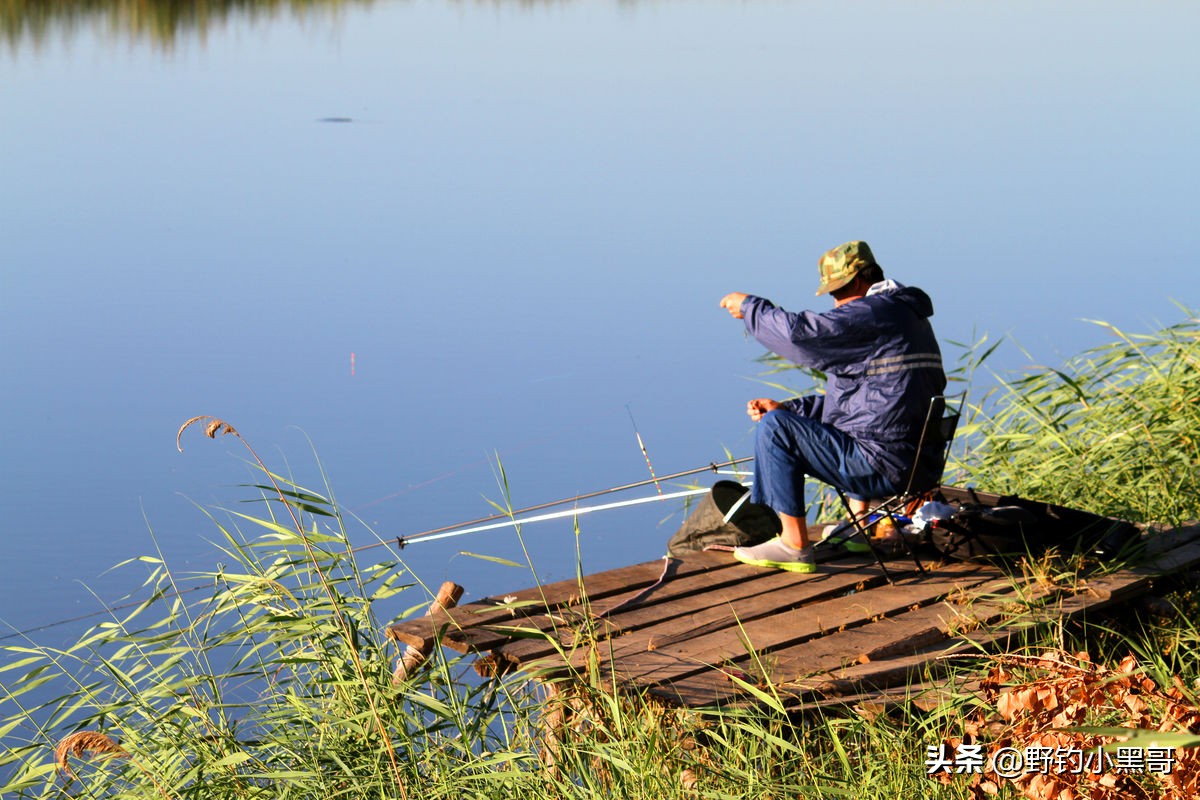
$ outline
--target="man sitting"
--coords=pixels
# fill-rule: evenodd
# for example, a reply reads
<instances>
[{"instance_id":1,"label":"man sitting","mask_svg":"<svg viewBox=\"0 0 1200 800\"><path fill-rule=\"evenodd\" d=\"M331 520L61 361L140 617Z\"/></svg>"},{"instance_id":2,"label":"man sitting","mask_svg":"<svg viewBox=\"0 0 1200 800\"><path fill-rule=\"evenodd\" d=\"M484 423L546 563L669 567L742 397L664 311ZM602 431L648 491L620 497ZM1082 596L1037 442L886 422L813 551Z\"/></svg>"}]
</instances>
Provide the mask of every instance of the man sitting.
<instances>
[{"instance_id":1,"label":"man sitting","mask_svg":"<svg viewBox=\"0 0 1200 800\"><path fill-rule=\"evenodd\" d=\"M886 279L866 242L853 241L827 251L819 261L820 283L816 295L831 294L835 307L825 313L784 311L766 299L738 292L727 294L720 303L734 318L743 319L747 330L765 347L794 363L823 372L827 377L825 393L781 401L765 398L750 399L746 412L759 424L755 441L755 479L750 500L773 508L782 522L781 536L756 546L735 548L735 558L748 564L812 574L816 569L805 520L804 481L807 474L843 490L851 498L853 513L861 513L868 498L892 495L904 486L917 456L918 444L931 398L942 393L946 383L940 352L929 318L934 310L926 292Z\"/></svg>"}]
</instances>

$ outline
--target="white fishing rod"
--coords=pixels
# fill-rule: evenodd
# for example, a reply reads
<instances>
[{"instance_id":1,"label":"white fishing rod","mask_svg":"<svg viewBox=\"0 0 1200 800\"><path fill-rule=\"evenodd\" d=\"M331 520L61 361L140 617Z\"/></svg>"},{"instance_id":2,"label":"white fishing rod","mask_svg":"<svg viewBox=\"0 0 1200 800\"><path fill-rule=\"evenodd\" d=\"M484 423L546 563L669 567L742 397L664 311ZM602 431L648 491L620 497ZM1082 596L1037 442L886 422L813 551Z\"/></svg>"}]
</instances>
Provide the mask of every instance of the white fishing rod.
<instances>
[{"instance_id":1,"label":"white fishing rod","mask_svg":"<svg viewBox=\"0 0 1200 800\"><path fill-rule=\"evenodd\" d=\"M667 500L707 493L710 489L702 488L655 495L623 501L575 508L535 516L509 519L505 521L448 531L424 537L419 541L430 541L486 531L500 528L571 517L575 517L594 512Z\"/></svg>"},{"instance_id":2,"label":"white fishing rod","mask_svg":"<svg viewBox=\"0 0 1200 800\"><path fill-rule=\"evenodd\" d=\"M418 541L427 541L546 520L610 509L678 498L705 493L709 489L696 489L612 503L581 507L532 517L520 516L570 503L574 503L648 485L658 486L662 482L709 471L718 474L729 474L721 470L754 460L749 456L707 465L645 480L580 494L561 499L439 527L385 541L377 542L353 548L353 553L392 543L402 549L409 544Z\"/></svg>"}]
</instances>

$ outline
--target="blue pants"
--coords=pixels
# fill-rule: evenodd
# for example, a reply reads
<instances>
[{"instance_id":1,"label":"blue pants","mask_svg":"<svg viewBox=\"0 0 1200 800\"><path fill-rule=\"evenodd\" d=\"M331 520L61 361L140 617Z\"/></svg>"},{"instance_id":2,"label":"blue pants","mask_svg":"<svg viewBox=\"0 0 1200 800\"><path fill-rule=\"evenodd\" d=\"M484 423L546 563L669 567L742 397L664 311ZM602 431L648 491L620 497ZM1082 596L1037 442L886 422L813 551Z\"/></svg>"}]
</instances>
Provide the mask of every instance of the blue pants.
<instances>
[{"instance_id":1,"label":"blue pants","mask_svg":"<svg viewBox=\"0 0 1200 800\"><path fill-rule=\"evenodd\" d=\"M755 480L752 488L751 501L769 506L778 513L798 517L805 516L805 476L810 475L845 492L854 499L880 498L894 494L897 488L873 466L856 440L836 428L786 409L776 409L763 416L758 425L755 442Z\"/></svg>"}]
</instances>

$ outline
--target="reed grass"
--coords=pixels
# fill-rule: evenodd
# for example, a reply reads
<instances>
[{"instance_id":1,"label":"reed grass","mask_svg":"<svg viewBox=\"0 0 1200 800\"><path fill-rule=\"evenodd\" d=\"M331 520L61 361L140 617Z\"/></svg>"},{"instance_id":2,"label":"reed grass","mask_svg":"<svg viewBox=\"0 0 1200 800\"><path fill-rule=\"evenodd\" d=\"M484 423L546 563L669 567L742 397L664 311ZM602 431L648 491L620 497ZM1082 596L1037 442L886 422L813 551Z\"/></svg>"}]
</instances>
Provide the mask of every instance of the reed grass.
<instances>
[{"instance_id":1,"label":"reed grass","mask_svg":"<svg viewBox=\"0 0 1200 800\"><path fill-rule=\"evenodd\" d=\"M1014 379L994 375L997 386L972 405L972 416L959 432L964 443L953 466L962 479L991 491L1012 493L1135 521L1179 522L1200 517L1200 318L1185 309L1186 320L1149 334L1129 334L1107 323L1094 322L1112 337L1111 342L1088 350L1059 367L1030 366Z\"/></svg>"},{"instance_id":2,"label":"reed grass","mask_svg":"<svg viewBox=\"0 0 1200 800\"><path fill-rule=\"evenodd\" d=\"M976 694L949 696L934 710L905 709L872 718L832 711L789 717L769 686L747 684L759 707L698 714L665 707L648 696L615 691L591 666L538 687L524 676L478 679L439 649L425 667L398 684L392 680L398 649L383 633L392 617L420 614L433 595L392 551L370 564L358 561L344 515L328 489L313 491L273 473L253 455L262 479L251 489L259 511L202 510L218 532L222 567L181 576L158 554L129 560L120 568L140 578L139 604L123 608L63 649L28 642L0 649L0 797L339 798L814 798L977 797L979 789L962 780L932 781L924 763L928 747L960 735L987 703ZM977 401L956 467L985 489L1008 491L1140 519L1196 517L1197 350L1196 319L1143 337L1110 329L1116 341L1055 370L1032 369ZM1175 616L1144 622L1131 613L1114 620L1023 630L1024 651L1089 651L1095 664L1117 664L1130 655L1158 686L1197 687L1200 592L1186 575L1167 598ZM1027 566L1052 582L1070 581L1070 565L1048 560ZM970 658L952 665L959 685L984 673ZM210 436L239 434L224 421L198 418ZM964 360L974 370L987 355L976 347ZM584 631L579 646L604 646ZM998 797L1017 797L1012 786L1000 786Z\"/></svg>"}]
</instances>

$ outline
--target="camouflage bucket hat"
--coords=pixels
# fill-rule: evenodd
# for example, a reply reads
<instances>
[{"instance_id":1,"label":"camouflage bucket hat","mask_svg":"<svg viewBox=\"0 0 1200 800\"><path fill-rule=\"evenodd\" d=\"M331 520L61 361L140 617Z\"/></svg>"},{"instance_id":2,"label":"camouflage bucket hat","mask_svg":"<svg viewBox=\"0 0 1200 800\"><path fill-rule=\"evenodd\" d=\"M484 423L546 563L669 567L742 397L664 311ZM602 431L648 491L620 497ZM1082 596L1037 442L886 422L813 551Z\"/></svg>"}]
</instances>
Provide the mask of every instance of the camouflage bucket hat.
<instances>
[{"instance_id":1,"label":"camouflage bucket hat","mask_svg":"<svg viewBox=\"0 0 1200 800\"><path fill-rule=\"evenodd\" d=\"M838 246L825 253L819 261L819 273L821 282L816 292L818 296L840 289L850 283L861 269L877 263L866 241L853 241Z\"/></svg>"}]
</instances>

